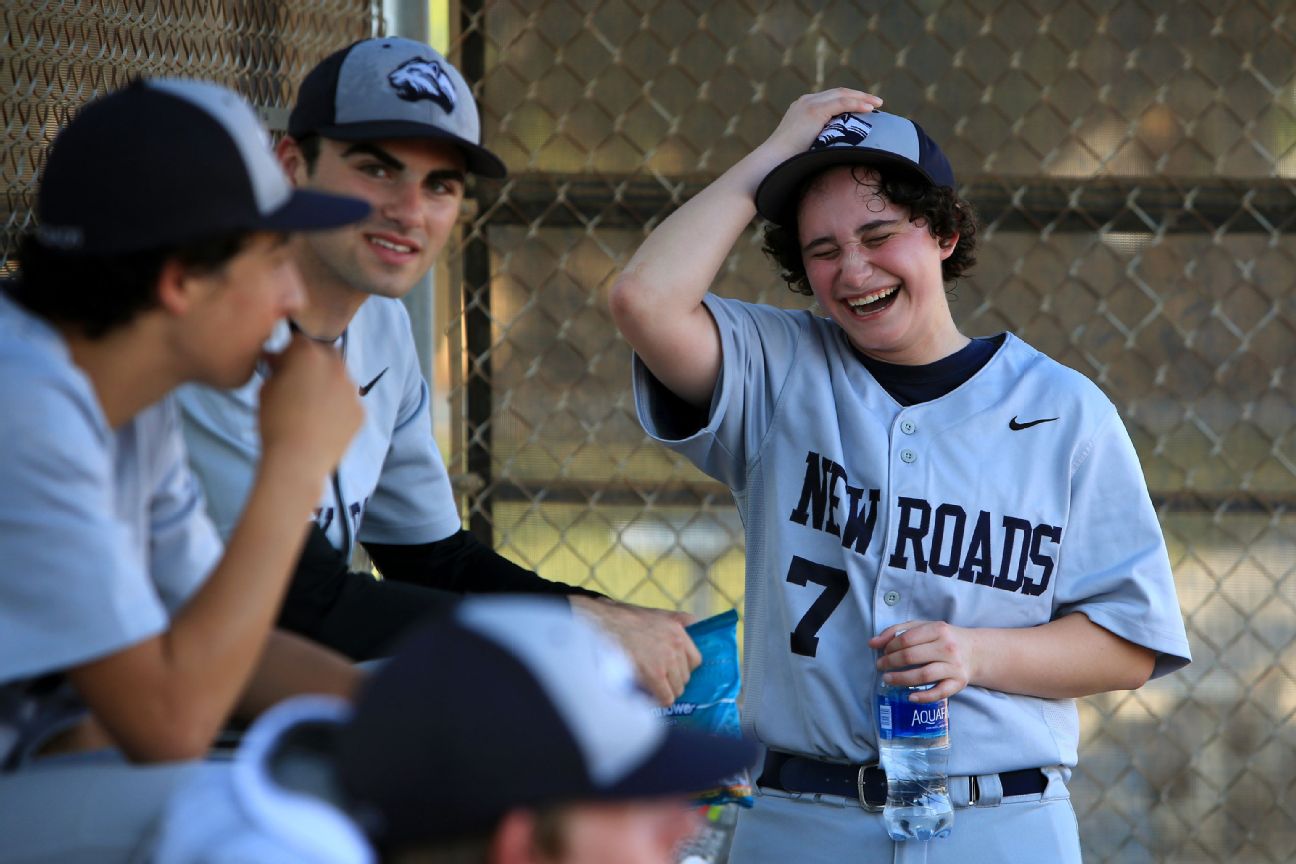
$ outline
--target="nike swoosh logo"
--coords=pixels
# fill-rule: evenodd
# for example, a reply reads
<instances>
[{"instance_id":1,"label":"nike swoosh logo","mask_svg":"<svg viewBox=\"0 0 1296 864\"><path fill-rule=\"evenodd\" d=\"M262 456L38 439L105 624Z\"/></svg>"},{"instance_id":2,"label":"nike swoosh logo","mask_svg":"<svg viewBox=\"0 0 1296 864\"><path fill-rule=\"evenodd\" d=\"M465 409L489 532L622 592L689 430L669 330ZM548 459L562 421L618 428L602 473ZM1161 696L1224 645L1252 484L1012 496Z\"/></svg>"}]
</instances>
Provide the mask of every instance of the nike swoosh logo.
<instances>
[{"instance_id":1,"label":"nike swoosh logo","mask_svg":"<svg viewBox=\"0 0 1296 864\"><path fill-rule=\"evenodd\" d=\"M1044 418L1026 422L1018 422L1017 418L1015 415L1009 423L1009 428L1014 431L1019 431L1044 423L1056 421L1060 417Z\"/></svg>"},{"instance_id":2,"label":"nike swoosh logo","mask_svg":"<svg viewBox=\"0 0 1296 864\"><path fill-rule=\"evenodd\" d=\"M384 367L384 369L368 383L359 388L359 396L364 397L376 384L383 376L389 367Z\"/></svg>"}]
</instances>

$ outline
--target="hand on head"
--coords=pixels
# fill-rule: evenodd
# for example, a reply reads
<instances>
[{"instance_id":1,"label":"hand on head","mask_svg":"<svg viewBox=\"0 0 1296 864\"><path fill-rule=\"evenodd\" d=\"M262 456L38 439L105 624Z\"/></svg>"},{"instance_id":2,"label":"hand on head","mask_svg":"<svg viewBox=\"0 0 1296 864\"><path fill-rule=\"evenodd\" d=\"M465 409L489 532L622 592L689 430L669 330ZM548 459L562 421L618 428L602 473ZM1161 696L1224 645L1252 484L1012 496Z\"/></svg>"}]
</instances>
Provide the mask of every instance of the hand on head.
<instances>
[{"instance_id":1,"label":"hand on head","mask_svg":"<svg viewBox=\"0 0 1296 864\"><path fill-rule=\"evenodd\" d=\"M830 90L803 95L793 102L774 131L762 146L776 151L779 161L805 151L828 122L837 115L848 112L868 113L882 106L883 102L881 98L865 92L848 88L835 88Z\"/></svg>"}]
</instances>

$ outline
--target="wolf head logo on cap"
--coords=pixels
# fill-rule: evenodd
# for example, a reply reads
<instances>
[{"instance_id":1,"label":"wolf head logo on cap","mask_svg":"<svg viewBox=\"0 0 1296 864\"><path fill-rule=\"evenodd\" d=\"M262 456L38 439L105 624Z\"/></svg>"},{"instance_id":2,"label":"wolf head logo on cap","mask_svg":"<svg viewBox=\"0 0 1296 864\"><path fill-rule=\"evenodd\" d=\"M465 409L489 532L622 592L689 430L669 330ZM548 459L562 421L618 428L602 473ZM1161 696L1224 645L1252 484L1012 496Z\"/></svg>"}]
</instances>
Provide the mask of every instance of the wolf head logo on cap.
<instances>
[{"instance_id":1,"label":"wolf head logo on cap","mask_svg":"<svg viewBox=\"0 0 1296 864\"><path fill-rule=\"evenodd\" d=\"M430 100L441 106L448 114L455 109L455 87L449 76L437 62L423 58L413 58L403 63L388 75L388 79L399 97L408 101Z\"/></svg>"},{"instance_id":2,"label":"wolf head logo on cap","mask_svg":"<svg viewBox=\"0 0 1296 864\"><path fill-rule=\"evenodd\" d=\"M818 149L840 145L855 146L861 144L868 136L872 129L872 124L864 120L858 115L850 113L844 113L836 116L830 120L817 137L811 149Z\"/></svg>"}]
</instances>

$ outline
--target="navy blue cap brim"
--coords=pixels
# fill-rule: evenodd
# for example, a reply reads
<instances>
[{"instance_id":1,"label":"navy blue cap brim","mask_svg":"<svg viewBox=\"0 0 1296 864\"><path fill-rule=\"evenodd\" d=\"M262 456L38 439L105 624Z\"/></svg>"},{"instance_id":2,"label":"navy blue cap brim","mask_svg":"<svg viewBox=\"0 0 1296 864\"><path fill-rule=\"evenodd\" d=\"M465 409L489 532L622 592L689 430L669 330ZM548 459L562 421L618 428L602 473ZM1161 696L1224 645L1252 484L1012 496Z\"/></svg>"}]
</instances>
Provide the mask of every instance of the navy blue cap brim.
<instances>
[{"instance_id":1,"label":"navy blue cap brim","mask_svg":"<svg viewBox=\"0 0 1296 864\"><path fill-rule=\"evenodd\" d=\"M497 156L482 146L447 131L435 125L401 121L372 121L319 127L311 131L325 138L342 141L375 141L385 139L438 139L453 143L464 152L467 170L471 173L493 179L501 179L507 176L506 166Z\"/></svg>"},{"instance_id":2,"label":"navy blue cap brim","mask_svg":"<svg viewBox=\"0 0 1296 864\"><path fill-rule=\"evenodd\" d=\"M366 217L372 209L368 203L360 199L306 190L296 189L285 204L273 212L261 218L251 229L289 232L319 230L339 227L357 222Z\"/></svg>"},{"instance_id":3,"label":"navy blue cap brim","mask_svg":"<svg viewBox=\"0 0 1296 864\"><path fill-rule=\"evenodd\" d=\"M694 729L671 726L662 744L643 764L612 786L598 790L597 799L635 799L697 795L717 788L733 780L735 775L754 764L758 748L749 740L708 734Z\"/></svg>"},{"instance_id":4,"label":"navy blue cap brim","mask_svg":"<svg viewBox=\"0 0 1296 864\"><path fill-rule=\"evenodd\" d=\"M807 151L789 158L772 170L760 183L755 196L755 202L758 214L765 219L776 224L785 224L793 216L789 209L797 204L796 196L805 181L829 168L844 165L893 167L911 171L934 185L942 185L919 165L908 158L880 150L858 147L835 147Z\"/></svg>"}]
</instances>

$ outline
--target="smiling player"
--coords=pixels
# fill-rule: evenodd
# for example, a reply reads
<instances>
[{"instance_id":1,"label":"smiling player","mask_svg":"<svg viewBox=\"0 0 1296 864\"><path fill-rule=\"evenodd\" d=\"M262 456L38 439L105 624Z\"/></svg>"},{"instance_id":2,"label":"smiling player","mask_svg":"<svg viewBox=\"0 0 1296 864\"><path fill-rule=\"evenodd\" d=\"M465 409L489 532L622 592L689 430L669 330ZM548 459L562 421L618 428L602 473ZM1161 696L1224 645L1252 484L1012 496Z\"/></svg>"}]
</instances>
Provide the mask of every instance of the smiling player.
<instances>
[{"instance_id":1,"label":"smiling player","mask_svg":"<svg viewBox=\"0 0 1296 864\"><path fill-rule=\"evenodd\" d=\"M953 321L944 287L974 264L975 221L943 153L915 122L878 111L879 98L840 88L800 98L765 142L661 224L639 248L612 291L612 312L636 354L634 382L640 418L649 433L731 487L746 528L747 567L744 723L768 749L756 808L741 813L731 861L889 861L894 850L879 813L885 798L872 703L877 674L899 685L934 684L914 702L950 698L950 794L960 811L951 838L929 843L929 862L1080 861L1077 828L1066 785L1079 743L1075 697L1139 685L1188 663L1189 653L1165 547L1133 447L1114 407L1092 383L1009 334L969 339ZM765 244L794 289L813 296L827 317L719 298L707 292L732 247L757 211L772 223Z\"/></svg>"},{"instance_id":2,"label":"smiling player","mask_svg":"<svg viewBox=\"0 0 1296 864\"><path fill-rule=\"evenodd\" d=\"M445 247L461 210L467 174L503 178L504 164L482 145L477 109L468 86L457 70L426 44L392 37L363 40L324 59L304 80L277 155L297 188L357 197L372 205L371 217L357 224L294 241L293 256L303 275L306 301L274 339L286 342L292 329L339 350L362 398L366 421L318 501L314 529L285 601L281 625L361 660L383 655L404 629L460 593L504 592L561 594L612 632L633 657L645 685L666 705L679 694L700 657L684 629L686 615L612 602L589 591L546 580L501 556L463 529L457 503L431 431L428 387L421 373L407 313L399 300L428 272ZM238 390L186 387L180 398L192 464L204 485L214 521L223 532L233 525L246 499L260 445L254 423L262 381L256 379ZM363 544L385 578L347 569L356 542Z\"/></svg>"}]
</instances>

